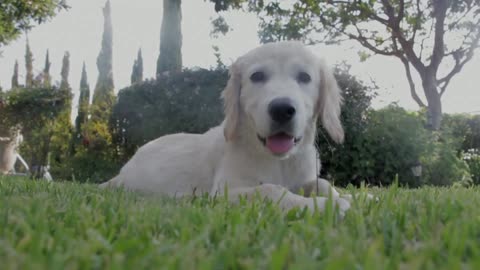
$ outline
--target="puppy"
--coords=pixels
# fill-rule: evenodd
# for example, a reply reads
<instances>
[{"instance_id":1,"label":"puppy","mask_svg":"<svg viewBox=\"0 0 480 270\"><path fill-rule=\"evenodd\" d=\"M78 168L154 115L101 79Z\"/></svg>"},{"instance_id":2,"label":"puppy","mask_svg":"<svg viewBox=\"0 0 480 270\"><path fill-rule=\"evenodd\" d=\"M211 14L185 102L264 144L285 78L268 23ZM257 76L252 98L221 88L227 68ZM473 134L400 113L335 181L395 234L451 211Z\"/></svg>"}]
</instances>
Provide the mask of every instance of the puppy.
<instances>
[{"instance_id":1,"label":"puppy","mask_svg":"<svg viewBox=\"0 0 480 270\"><path fill-rule=\"evenodd\" d=\"M237 201L240 194L250 198L256 194L270 199L278 203L281 208L305 207L322 210L326 207L327 195L331 192L334 204L338 205L342 215L350 206L349 202L341 196L326 180L318 179L316 149L314 145L317 121L320 121L333 140L339 143L343 142L344 134L340 119L342 98L340 90L330 69L301 43L289 41L267 44L254 49L238 59L230 68L230 78L222 94L225 111L225 118L221 125L213 128L203 134L187 134L183 133L164 136L146 144L126 163L117 176L101 186L123 187L131 190L175 196L192 195L193 191L213 194L222 194L227 186L230 200ZM323 196L314 198L297 195L298 191L302 189L308 194L317 187Z\"/></svg>"}]
</instances>

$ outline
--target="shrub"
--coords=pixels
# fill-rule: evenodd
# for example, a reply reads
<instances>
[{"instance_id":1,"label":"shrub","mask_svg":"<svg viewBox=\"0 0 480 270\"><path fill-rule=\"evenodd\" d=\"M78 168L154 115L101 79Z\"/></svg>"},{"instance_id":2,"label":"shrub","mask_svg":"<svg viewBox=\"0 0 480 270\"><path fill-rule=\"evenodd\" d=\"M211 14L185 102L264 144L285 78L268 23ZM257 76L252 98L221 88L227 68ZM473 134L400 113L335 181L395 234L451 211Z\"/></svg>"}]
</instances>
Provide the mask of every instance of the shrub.
<instances>
[{"instance_id":1,"label":"shrub","mask_svg":"<svg viewBox=\"0 0 480 270\"><path fill-rule=\"evenodd\" d=\"M463 160L468 164L472 180L472 183L476 185L480 185L480 150L476 149L471 149L464 153L463 156Z\"/></svg>"},{"instance_id":2,"label":"shrub","mask_svg":"<svg viewBox=\"0 0 480 270\"><path fill-rule=\"evenodd\" d=\"M162 77L158 80L148 80L140 84L135 84L120 91L118 97L118 101L114 108L110 124L114 135L113 141L119 148L124 161L134 154L137 148L149 141L164 135L178 132L201 133L220 123L223 118L223 110L220 94L226 84L228 73L225 69L208 70L201 69L196 71L188 70L180 73Z\"/></svg>"},{"instance_id":3,"label":"shrub","mask_svg":"<svg viewBox=\"0 0 480 270\"><path fill-rule=\"evenodd\" d=\"M470 149L480 149L480 115L458 114L445 114L443 118L441 128L442 132L446 132L451 133L452 136L459 139L459 152L463 151L464 153Z\"/></svg>"},{"instance_id":4,"label":"shrub","mask_svg":"<svg viewBox=\"0 0 480 270\"><path fill-rule=\"evenodd\" d=\"M347 147L342 149L344 153L337 153L335 161L330 160L329 162L337 162L341 165L331 168L331 173L335 180L341 185L345 185L350 183L358 185L363 181L372 185L386 185L391 184L398 174L399 183L403 185L416 186L421 184L414 176L411 169L421 158L422 154L426 152L428 145L428 133L424 128L421 119L415 114L406 112L405 110L395 105L390 105L389 107L376 111L370 110L367 115L367 125L361 133L352 133L347 136L354 137L347 142Z\"/></svg>"},{"instance_id":5,"label":"shrub","mask_svg":"<svg viewBox=\"0 0 480 270\"><path fill-rule=\"evenodd\" d=\"M438 186L448 186L457 182L463 182L461 183L472 182L468 165L461 157L461 153L459 152L461 141L458 137L454 137L451 133L445 132L432 132L429 148L422 158L423 167L425 172L423 176L423 180L426 184Z\"/></svg>"},{"instance_id":6,"label":"shrub","mask_svg":"<svg viewBox=\"0 0 480 270\"><path fill-rule=\"evenodd\" d=\"M60 115L70 106L71 95L70 91L53 87L44 88L41 87L37 88L16 88L2 94L2 104L0 107L0 133L4 133L14 127L19 127L24 139L19 151L32 168L35 165L46 165L53 137L53 143L58 142L59 134L54 134L54 127L58 120Z\"/></svg>"},{"instance_id":7,"label":"shrub","mask_svg":"<svg viewBox=\"0 0 480 270\"><path fill-rule=\"evenodd\" d=\"M317 140L316 141L322 163L321 176L326 178L333 179L337 184L346 185L352 181L356 181L357 177L358 168L352 167L352 163L361 158L360 153L360 148L364 140L365 134L368 124L368 116L372 99L376 96L375 87L367 85L350 74L350 67L346 65L336 66L335 75L340 88L342 89L344 101L341 118L345 133L345 140L343 144L337 144L330 139L324 129L319 124Z\"/></svg>"},{"instance_id":8,"label":"shrub","mask_svg":"<svg viewBox=\"0 0 480 270\"><path fill-rule=\"evenodd\" d=\"M470 181L469 166L460 158L459 153L461 140L448 131L434 132L425 129L423 118L420 113L408 112L394 104L385 108L378 110L368 110L362 129L356 129L346 126L347 131L345 145L330 145L330 152L323 157L324 163L328 164L327 172L337 185L346 185L350 184L358 185L362 182L373 185L389 185L398 177L399 184L411 187L417 187L424 184L440 186L450 185L458 181L466 182ZM413 173L412 168L419 163L422 167L422 176L416 177Z\"/></svg>"}]
</instances>

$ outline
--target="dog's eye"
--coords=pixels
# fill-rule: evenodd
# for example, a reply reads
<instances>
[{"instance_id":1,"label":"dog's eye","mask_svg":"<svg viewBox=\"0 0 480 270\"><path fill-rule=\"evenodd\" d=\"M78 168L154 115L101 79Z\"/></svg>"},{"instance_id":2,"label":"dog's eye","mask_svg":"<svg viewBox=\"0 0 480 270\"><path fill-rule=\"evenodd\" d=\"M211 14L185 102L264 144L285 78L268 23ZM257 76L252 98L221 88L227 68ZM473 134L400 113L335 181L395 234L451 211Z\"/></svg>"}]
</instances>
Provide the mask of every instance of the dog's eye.
<instances>
[{"instance_id":1,"label":"dog's eye","mask_svg":"<svg viewBox=\"0 0 480 270\"><path fill-rule=\"evenodd\" d=\"M305 72L299 72L297 76L297 81L301 83L309 83L311 80L311 78L309 74Z\"/></svg>"},{"instance_id":2,"label":"dog's eye","mask_svg":"<svg viewBox=\"0 0 480 270\"><path fill-rule=\"evenodd\" d=\"M261 71L258 71L254 73L250 76L250 80L255 83L264 82L266 79L265 73Z\"/></svg>"}]
</instances>

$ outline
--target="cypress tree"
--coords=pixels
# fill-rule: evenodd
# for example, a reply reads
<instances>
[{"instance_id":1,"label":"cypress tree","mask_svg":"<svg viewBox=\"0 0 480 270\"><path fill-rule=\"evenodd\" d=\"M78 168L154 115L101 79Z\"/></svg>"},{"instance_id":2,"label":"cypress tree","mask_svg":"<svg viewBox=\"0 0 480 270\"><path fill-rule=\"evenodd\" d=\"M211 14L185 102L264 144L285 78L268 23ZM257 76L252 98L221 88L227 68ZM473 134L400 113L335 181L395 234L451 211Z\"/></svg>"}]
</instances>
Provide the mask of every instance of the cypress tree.
<instances>
[{"instance_id":1,"label":"cypress tree","mask_svg":"<svg viewBox=\"0 0 480 270\"><path fill-rule=\"evenodd\" d=\"M60 168L62 163L64 165L69 155L73 154L73 140L72 142L73 126L71 121L72 103L72 98L70 97L67 101L64 109L57 117L53 123L50 151L52 159L51 162ZM62 61L60 89L62 91L67 91L71 94L72 89L71 88L68 80L70 68L70 54L67 50L65 53Z\"/></svg>"},{"instance_id":2,"label":"cypress tree","mask_svg":"<svg viewBox=\"0 0 480 270\"><path fill-rule=\"evenodd\" d=\"M90 96L90 88L88 82L86 68L86 66L84 62L82 72L80 84L80 94L78 106L78 113L75 121L75 125L77 138L79 138L82 134L82 126L86 123L88 115L89 104Z\"/></svg>"},{"instance_id":3,"label":"cypress tree","mask_svg":"<svg viewBox=\"0 0 480 270\"><path fill-rule=\"evenodd\" d=\"M102 40L102 45L101 50L97 58L97 66L99 73L93 96L92 105L92 120L97 121L107 122L114 104L115 98L112 66L113 42L113 30L111 20L111 8L110 1L108 0L103 8L104 20L104 30Z\"/></svg>"},{"instance_id":4,"label":"cypress tree","mask_svg":"<svg viewBox=\"0 0 480 270\"><path fill-rule=\"evenodd\" d=\"M143 81L143 59L141 50L140 48L137 55L137 59L134 62L133 69L132 67L131 84L133 84L138 83Z\"/></svg>"},{"instance_id":5,"label":"cypress tree","mask_svg":"<svg viewBox=\"0 0 480 270\"><path fill-rule=\"evenodd\" d=\"M157 79L165 72L176 72L181 71L182 65L182 58L181 51L182 43L181 22L182 18L181 7L181 0L163 0L163 15L161 28L160 53L157 63L157 69L156 73Z\"/></svg>"},{"instance_id":6,"label":"cypress tree","mask_svg":"<svg viewBox=\"0 0 480 270\"><path fill-rule=\"evenodd\" d=\"M43 83L44 87L48 88L51 87L51 79L50 70L51 64L49 58L49 52L47 49L46 55L45 64L43 72Z\"/></svg>"},{"instance_id":7,"label":"cypress tree","mask_svg":"<svg viewBox=\"0 0 480 270\"><path fill-rule=\"evenodd\" d=\"M70 87L68 80L69 75L70 63L70 59L69 61L70 55L68 51L66 52L65 53L62 62L61 74L61 78L60 89L62 89L67 90L65 89L71 90Z\"/></svg>"},{"instance_id":8,"label":"cypress tree","mask_svg":"<svg viewBox=\"0 0 480 270\"><path fill-rule=\"evenodd\" d=\"M15 88L19 87L18 74L19 64L18 66L18 62L16 59L14 67L14 72L12 77L11 86L12 89Z\"/></svg>"},{"instance_id":9,"label":"cypress tree","mask_svg":"<svg viewBox=\"0 0 480 270\"><path fill-rule=\"evenodd\" d=\"M26 79L25 86L28 88L33 86L34 79L33 70L33 55L30 49L29 42L28 38L27 40L26 47L25 61L26 69Z\"/></svg>"}]
</instances>

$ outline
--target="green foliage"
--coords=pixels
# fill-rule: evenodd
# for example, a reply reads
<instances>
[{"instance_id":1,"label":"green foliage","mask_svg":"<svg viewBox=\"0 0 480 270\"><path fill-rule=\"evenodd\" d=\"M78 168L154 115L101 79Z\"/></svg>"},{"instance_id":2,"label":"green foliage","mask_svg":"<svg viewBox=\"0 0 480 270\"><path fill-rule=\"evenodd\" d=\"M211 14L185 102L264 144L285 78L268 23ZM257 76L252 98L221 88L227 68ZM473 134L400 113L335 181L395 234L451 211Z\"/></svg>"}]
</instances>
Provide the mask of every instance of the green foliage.
<instances>
[{"instance_id":1,"label":"green foliage","mask_svg":"<svg viewBox=\"0 0 480 270\"><path fill-rule=\"evenodd\" d=\"M0 130L9 131L19 128L21 133L24 137L24 141L21 146L20 152L30 165L46 165L54 132L53 128L57 119L70 107L70 102L72 95L70 91L66 89L48 88L15 88L3 94L4 106L0 106Z\"/></svg>"},{"instance_id":2,"label":"green foliage","mask_svg":"<svg viewBox=\"0 0 480 270\"><path fill-rule=\"evenodd\" d=\"M232 30L230 26L228 24L223 16L218 16L218 17L214 19L211 21L212 27L212 29L210 33L210 37L215 38L217 38L221 35L225 36L226 34Z\"/></svg>"},{"instance_id":3,"label":"green foliage","mask_svg":"<svg viewBox=\"0 0 480 270\"><path fill-rule=\"evenodd\" d=\"M0 47L7 45L18 37L22 31L29 30L36 24L40 24L55 16L60 11L68 8L65 0L6 0L2 0L0 3Z\"/></svg>"},{"instance_id":4,"label":"green foliage","mask_svg":"<svg viewBox=\"0 0 480 270\"><path fill-rule=\"evenodd\" d=\"M33 87L34 80L33 69L33 64L34 58L33 60L33 55L30 48L29 42L27 39L26 47L25 62L26 74L25 78L26 77L25 85L27 88L32 87Z\"/></svg>"},{"instance_id":5,"label":"green foliage","mask_svg":"<svg viewBox=\"0 0 480 270\"><path fill-rule=\"evenodd\" d=\"M75 125L76 133L74 138L77 143L83 136L82 131L82 127L86 124L89 110L90 100L90 88L88 82L85 63L83 65L81 78L80 85L80 94L78 106L78 111L77 116L75 121Z\"/></svg>"},{"instance_id":6,"label":"green foliage","mask_svg":"<svg viewBox=\"0 0 480 270\"><path fill-rule=\"evenodd\" d=\"M433 140L429 150L422 159L422 163L424 166L424 170L423 181L428 184L439 186L449 186L456 182L463 183L471 183L472 179L468 164L459 156L458 152L459 144L457 139L448 134L443 133L439 134L433 133L438 136L436 140Z\"/></svg>"},{"instance_id":7,"label":"green foliage","mask_svg":"<svg viewBox=\"0 0 480 270\"><path fill-rule=\"evenodd\" d=\"M461 144L458 151L463 151L465 152L471 149L480 149L480 115L456 114L450 115L445 115L442 122L442 129L444 132L448 132L452 134L452 136L459 139Z\"/></svg>"},{"instance_id":8,"label":"green foliage","mask_svg":"<svg viewBox=\"0 0 480 270\"><path fill-rule=\"evenodd\" d=\"M47 50L45 62L45 65L42 74L43 86L47 88L51 87L52 79L50 73L50 71L51 63L49 59L49 51ZM12 82L12 86L13 88L13 84Z\"/></svg>"},{"instance_id":9,"label":"green foliage","mask_svg":"<svg viewBox=\"0 0 480 270\"><path fill-rule=\"evenodd\" d=\"M368 110L364 116L363 124L360 128L352 129L350 125L356 122L346 118L345 124L347 131L344 145L334 147L330 150L331 154L322 149L323 157L327 164L325 168L327 173L331 174L336 184L345 185L351 183L358 185L363 181L375 185L390 185L398 174L400 184L404 185L417 186L421 184L413 175L411 169L427 150L429 134L424 128L420 118L396 106L391 106L377 111Z\"/></svg>"},{"instance_id":10,"label":"green foliage","mask_svg":"<svg viewBox=\"0 0 480 270\"><path fill-rule=\"evenodd\" d=\"M214 8L216 12L219 12L229 10L230 8L237 9L242 8L243 4L248 0L206 0L204 1L209 1L213 3L214 3ZM262 2L264 1L260 1L258 2Z\"/></svg>"},{"instance_id":11,"label":"green foliage","mask_svg":"<svg viewBox=\"0 0 480 270\"><path fill-rule=\"evenodd\" d=\"M97 58L97 66L99 73L96 86L94 91L91 110L91 116L93 121L107 122L110 116L112 108L115 102L114 86L112 66L113 48L113 31L111 19L111 10L110 1L107 1L103 9L104 19L104 29L101 50Z\"/></svg>"},{"instance_id":12,"label":"green foliage","mask_svg":"<svg viewBox=\"0 0 480 270\"><path fill-rule=\"evenodd\" d=\"M139 83L143 81L143 59L141 49L139 49L137 57L134 62L134 64L132 69L131 80L131 84Z\"/></svg>"},{"instance_id":13,"label":"green foliage","mask_svg":"<svg viewBox=\"0 0 480 270\"><path fill-rule=\"evenodd\" d=\"M73 153L72 138L74 134L74 130L71 122L72 100L71 97L67 102L65 108L50 125L46 125L44 129L50 130L51 137L44 139L50 141L49 147L47 150L50 156L49 161L51 168L51 173L53 177L58 178L61 174L60 172L65 170L65 166L67 165L67 161ZM68 51L64 55L62 63L60 89L65 91L72 92L69 81L68 82L70 67L70 55ZM39 164L43 166L47 164Z\"/></svg>"},{"instance_id":14,"label":"green foliage","mask_svg":"<svg viewBox=\"0 0 480 270\"><path fill-rule=\"evenodd\" d=\"M58 172L52 171L52 173L57 173L57 179L66 180L71 180L79 182L100 183L107 181L116 175L121 165L113 148L102 145L98 145L95 147L77 147L76 150L75 155L68 159L65 165L61 167ZM98 143L98 140L94 142Z\"/></svg>"},{"instance_id":15,"label":"green foliage","mask_svg":"<svg viewBox=\"0 0 480 270\"><path fill-rule=\"evenodd\" d=\"M346 184L354 180L357 169L350 165L358 159L359 148L363 143L369 121L369 113L371 101L376 95L376 87L367 85L350 74L350 67L346 65L336 66L335 72L335 76L339 86L342 90L344 101L341 118L345 133L345 140L343 144L337 144L329 138L326 131L319 125L319 132L316 141L322 162L322 175L329 178L333 177L338 184ZM331 173L332 177L326 175Z\"/></svg>"},{"instance_id":16,"label":"green foliage","mask_svg":"<svg viewBox=\"0 0 480 270\"><path fill-rule=\"evenodd\" d=\"M406 190L397 187L369 190L380 198L379 203L369 203L360 198L355 201L343 221L336 220L333 209L327 208L331 214L310 214L298 209L285 214L274 203L258 197L232 205L223 198L200 197L174 200L157 196L146 196L121 190L101 190L95 185L72 183L50 183L7 177L0 177L0 233L2 240L0 247L0 260L4 269L178 269L392 269L477 269L480 262L480 246L477 238L480 232L479 188L425 188Z\"/></svg>"},{"instance_id":17,"label":"green foliage","mask_svg":"<svg viewBox=\"0 0 480 270\"><path fill-rule=\"evenodd\" d=\"M3 94L4 105L0 109L0 124L7 126L12 126L21 125L23 132L28 132L29 129L40 127L45 124L45 120L54 118L62 111L63 111L68 101L71 97L70 91L54 88L16 88L4 93Z\"/></svg>"},{"instance_id":18,"label":"green foliage","mask_svg":"<svg viewBox=\"0 0 480 270\"><path fill-rule=\"evenodd\" d=\"M470 170L472 181L472 183L476 185L480 185L480 150L478 149L471 149L464 153L463 158L468 165L468 166Z\"/></svg>"},{"instance_id":19,"label":"green foliage","mask_svg":"<svg viewBox=\"0 0 480 270\"><path fill-rule=\"evenodd\" d=\"M228 76L227 70L221 69L217 70L200 70L196 71L184 70L184 72L164 77L160 80L148 80L140 84L133 85L121 90L118 95L118 101L114 108L111 124L114 131L115 144L120 145L126 158L132 155L138 147L149 141L166 134L181 132L201 133L220 123L223 117L223 109L220 94L226 84Z\"/></svg>"},{"instance_id":20,"label":"green foliage","mask_svg":"<svg viewBox=\"0 0 480 270\"><path fill-rule=\"evenodd\" d=\"M457 182L468 182L472 180L467 163L461 159L460 140L450 133L445 131L441 132L429 131L424 128L423 115L416 113L410 113L395 105L391 105L383 109L377 110L367 110L367 114L361 128L352 129L351 124L356 122L348 118L344 121L347 132L345 143L341 145L327 144L330 148L322 149L326 145L320 136L319 144L324 164L324 173L330 174L336 184L343 185L353 184L358 186L362 182L374 185L389 185L398 176L399 184L414 187L425 185L447 186ZM422 165L422 176L416 177L411 169L418 164Z\"/></svg>"},{"instance_id":21,"label":"green foliage","mask_svg":"<svg viewBox=\"0 0 480 270\"><path fill-rule=\"evenodd\" d=\"M163 11L160 42L160 54L157 61L156 77L161 77L166 72L180 72L182 68L182 56L181 52L182 44L181 21L181 0L163 0Z\"/></svg>"},{"instance_id":22,"label":"green foliage","mask_svg":"<svg viewBox=\"0 0 480 270\"><path fill-rule=\"evenodd\" d=\"M19 69L18 61L16 60L15 62L13 75L12 76L11 84L11 88L18 88L19 86L19 82L18 78L19 72L18 68Z\"/></svg>"},{"instance_id":23,"label":"green foliage","mask_svg":"<svg viewBox=\"0 0 480 270\"><path fill-rule=\"evenodd\" d=\"M60 88L63 89L70 89L70 85L68 81L69 74L70 68L70 55L68 51L66 52L65 53L62 62L61 77Z\"/></svg>"}]
</instances>

